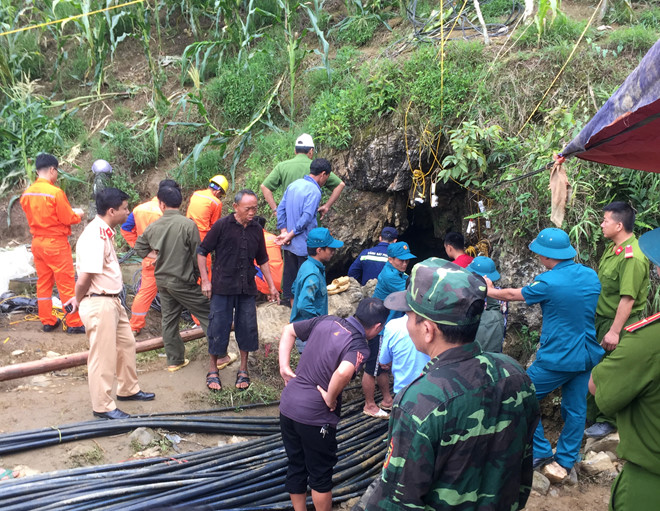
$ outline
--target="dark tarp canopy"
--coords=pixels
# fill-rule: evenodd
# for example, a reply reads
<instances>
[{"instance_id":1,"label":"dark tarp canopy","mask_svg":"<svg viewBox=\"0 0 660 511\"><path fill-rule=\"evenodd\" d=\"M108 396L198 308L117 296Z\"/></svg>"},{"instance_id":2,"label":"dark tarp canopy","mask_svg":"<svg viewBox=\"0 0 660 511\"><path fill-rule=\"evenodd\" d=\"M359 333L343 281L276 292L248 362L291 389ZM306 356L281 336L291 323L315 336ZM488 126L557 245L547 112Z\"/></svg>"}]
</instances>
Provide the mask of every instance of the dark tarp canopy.
<instances>
[{"instance_id":1,"label":"dark tarp canopy","mask_svg":"<svg viewBox=\"0 0 660 511\"><path fill-rule=\"evenodd\" d=\"M638 66L578 135L564 149L560 155L566 158L573 156L586 160L622 167L652 172L660 172L660 39L644 57Z\"/></svg>"}]
</instances>

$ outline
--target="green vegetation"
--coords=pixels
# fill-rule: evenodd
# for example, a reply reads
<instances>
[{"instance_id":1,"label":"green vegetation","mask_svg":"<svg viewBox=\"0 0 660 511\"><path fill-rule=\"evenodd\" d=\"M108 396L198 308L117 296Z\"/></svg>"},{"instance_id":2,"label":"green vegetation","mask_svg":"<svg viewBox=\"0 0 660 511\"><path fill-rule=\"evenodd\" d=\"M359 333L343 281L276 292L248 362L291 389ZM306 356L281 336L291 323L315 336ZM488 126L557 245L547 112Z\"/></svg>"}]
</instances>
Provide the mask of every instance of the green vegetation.
<instances>
[{"instance_id":1,"label":"green vegetation","mask_svg":"<svg viewBox=\"0 0 660 511\"><path fill-rule=\"evenodd\" d=\"M501 53L501 46L484 47L481 40L448 40L441 56L439 44L417 41L405 18L390 35L389 19L404 14L402 5L392 0L348 0L329 11L321 0L308 2L277 0L164 0L151 7L136 5L0 38L0 134L6 142L0 148L0 195L33 178L32 160L39 151L50 151L60 157L81 152L87 157L107 159L117 169L112 182L130 193L132 204L140 201L137 184L143 173L159 163L187 189L203 186L211 175L222 173L254 191L278 161L293 157L293 141L301 131L313 134L319 155L332 157L368 136L406 127L408 136L427 149L437 143L439 153L433 180L453 180L483 194L491 206L489 216L497 230L525 237L537 231L549 212L548 173L509 183L500 183L544 166L602 105L660 35L660 7L641 8L624 0L612 2L606 20L622 25L603 33L590 26L579 46L575 46L588 21L569 17L557 0L537 0L534 23L519 26ZM658 176L631 171L610 171L591 163L572 161L567 164L573 189L565 223L586 262L594 259L599 242L598 218L602 204L617 197L638 204L640 228L658 224ZM27 3L24 9L10 0L0 0L0 30L87 12L116 4L115 0L62 0L53 4ZM481 4L487 22L502 22L510 13L514 0L492 0ZM436 2L420 0L415 16L439 21ZM87 192L88 185L72 178L64 185ZM165 64L163 56L181 57L180 66ZM574 48L577 52L561 76L557 75ZM384 47L372 46L376 31ZM265 203L260 213L274 221ZM540 100L556 77L555 84L538 108ZM130 63L121 52L130 45Z\"/></svg>"}]
</instances>

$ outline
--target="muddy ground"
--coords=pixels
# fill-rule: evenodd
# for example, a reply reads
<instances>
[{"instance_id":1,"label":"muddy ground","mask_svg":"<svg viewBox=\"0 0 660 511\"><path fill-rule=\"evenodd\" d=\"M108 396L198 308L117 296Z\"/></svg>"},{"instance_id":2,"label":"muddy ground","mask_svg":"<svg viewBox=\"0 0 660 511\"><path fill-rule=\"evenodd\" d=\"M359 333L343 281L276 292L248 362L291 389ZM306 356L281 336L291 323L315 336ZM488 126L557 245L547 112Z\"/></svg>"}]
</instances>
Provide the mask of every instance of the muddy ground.
<instances>
[{"instance_id":1,"label":"muddy ground","mask_svg":"<svg viewBox=\"0 0 660 511\"><path fill-rule=\"evenodd\" d=\"M0 382L0 433L19 431L56 426L68 423L93 420L88 394L86 366L45 374ZM121 408L131 414L190 411L216 407L209 399L205 386L206 361L204 341L193 341L187 344L191 363L182 370L172 373L165 370L165 359L152 352L148 355L138 355L138 369L141 388L157 393L156 401L148 402L121 402ZM17 466L25 466L40 472L64 469L87 464L118 463L136 456L137 447L131 444L127 434L76 442L0 457L0 467L12 469ZM70 336L63 332L43 333L39 321L25 321L25 314L0 315L0 364L5 365L39 359L51 352L64 354L87 350L87 341L83 335ZM609 486L582 479L578 487L554 486L547 496L532 495L525 509L555 511L598 511L607 509ZM180 447L182 452L195 451L230 440L223 435L191 434L183 433ZM238 364L234 363L220 373L224 386L233 384ZM158 335L159 314L151 310L146 336ZM251 415L273 415L278 412L274 406L240 412ZM24 351L19 355L11 355L18 351Z\"/></svg>"}]
</instances>

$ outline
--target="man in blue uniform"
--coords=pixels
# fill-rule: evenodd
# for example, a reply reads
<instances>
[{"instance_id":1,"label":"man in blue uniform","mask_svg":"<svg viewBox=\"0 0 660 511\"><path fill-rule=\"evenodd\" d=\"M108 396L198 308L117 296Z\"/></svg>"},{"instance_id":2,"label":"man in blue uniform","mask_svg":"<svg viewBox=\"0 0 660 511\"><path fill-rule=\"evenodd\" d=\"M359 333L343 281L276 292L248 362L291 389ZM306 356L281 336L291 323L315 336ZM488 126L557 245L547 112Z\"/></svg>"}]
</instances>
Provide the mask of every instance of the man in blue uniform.
<instances>
[{"instance_id":1,"label":"man in blue uniform","mask_svg":"<svg viewBox=\"0 0 660 511\"><path fill-rule=\"evenodd\" d=\"M293 297L292 309L290 319L291 323L326 315L328 314L328 299L325 270L325 264L329 262L338 248L343 247L343 242L333 238L327 228L315 228L310 231L307 240L308 259L301 265L292 287ZM296 338L296 347L301 354L304 348L304 342Z\"/></svg>"},{"instance_id":2,"label":"man in blue uniform","mask_svg":"<svg viewBox=\"0 0 660 511\"><path fill-rule=\"evenodd\" d=\"M595 313L601 286L595 271L572 261L576 253L565 231L555 228L549 228L541 231L537 237L528 247L539 256L540 262L549 270L537 276L532 283L522 288L495 289L489 279L485 278L488 285L488 296L499 300L524 301L529 305L540 303L543 314L543 326L536 359L527 372L536 389L537 398L541 399L560 386L562 390L561 412L564 424L554 455L550 443L545 439L542 424L538 424L534 436L533 452L535 469L550 463L560 465L554 467L556 472L568 474L578 459L586 416L586 406L585 391L588 387L590 371L600 360L605 352L596 340Z\"/></svg>"},{"instance_id":3,"label":"man in blue uniform","mask_svg":"<svg viewBox=\"0 0 660 511\"><path fill-rule=\"evenodd\" d=\"M329 161L320 157L311 163L309 175L295 181L288 186L277 209L277 228L281 231L275 241L282 246L283 262L282 290L285 302L293 299L292 286L300 267L307 259L307 237L310 231L317 226L317 212L322 196L321 187L325 185L331 174L331 166Z\"/></svg>"},{"instance_id":4,"label":"man in blue uniform","mask_svg":"<svg viewBox=\"0 0 660 511\"><path fill-rule=\"evenodd\" d=\"M379 239L379 243L374 247L363 250L349 268L348 272L348 276L356 279L363 287L370 279L376 279L388 260L387 251L390 244L396 242L398 237L397 230L393 227L386 227L382 229Z\"/></svg>"}]
</instances>

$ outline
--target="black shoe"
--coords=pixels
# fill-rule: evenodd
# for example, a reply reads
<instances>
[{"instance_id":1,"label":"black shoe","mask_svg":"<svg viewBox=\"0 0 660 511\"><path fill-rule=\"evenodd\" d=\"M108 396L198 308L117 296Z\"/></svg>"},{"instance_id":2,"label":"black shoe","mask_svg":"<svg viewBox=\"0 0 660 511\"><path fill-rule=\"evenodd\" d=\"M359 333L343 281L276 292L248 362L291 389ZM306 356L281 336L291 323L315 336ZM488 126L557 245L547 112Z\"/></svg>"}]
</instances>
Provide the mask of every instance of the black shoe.
<instances>
[{"instance_id":1,"label":"black shoe","mask_svg":"<svg viewBox=\"0 0 660 511\"><path fill-rule=\"evenodd\" d=\"M66 332L68 334L85 334L86 332L85 327L83 326L80 326L76 327L67 327Z\"/></svg>"},{"instance_id":2,"label":"black shoe","mask_svg":"<svg viewBox=\"0 0 660 511\"><path fill-rule=\"evenodd\" d=\"M108 412L99 412L93 411L93 415L96 417L106 419L123 419L130 418L131 416L117 408L113 410Z\"/></svg>"},{"instance_id":3,"label":"black shoe","mask_svg":"<svg viewBox=\"0 0 660 511\"><path fill-rule=\"evenodd\" d=\"M59 327L61 326L61 320L58 318L55 324L51 325L45 324L43 326L43 331L46 332L51 332L55 330Z\"/></svg>"},{"instance_id":4,"label":"black shoe","mask_svg":"<svg viewBox=\"0 0 660 511\"><path fill-rule=\"evenodd\" d=\"M554 456L549 457L533 458L533 469L535 470L539 469L548 464L554 461Z\"/></svg>"},{"instance_id":5,"label":"black shoe","mask_svg":"<svg viewBox=\"0 0 660 511\"><path fill-rule=\"evenodd\" d=\"M117 395L117 400L122 401L149 401L155 399L155 393L150 393L144 392L140 390L136 393L132 395L128 396L121 396Z\"/></svg>"}]
</instances>

